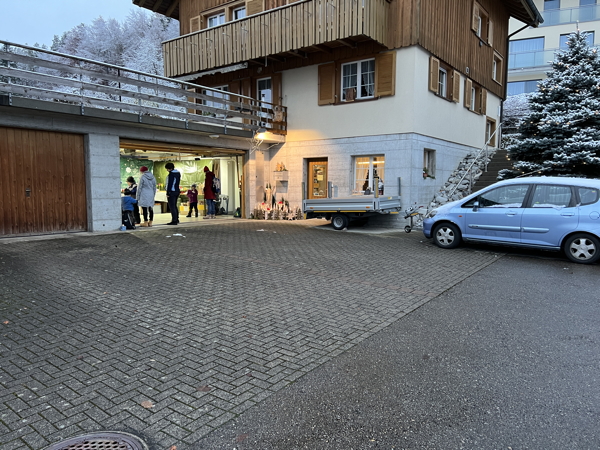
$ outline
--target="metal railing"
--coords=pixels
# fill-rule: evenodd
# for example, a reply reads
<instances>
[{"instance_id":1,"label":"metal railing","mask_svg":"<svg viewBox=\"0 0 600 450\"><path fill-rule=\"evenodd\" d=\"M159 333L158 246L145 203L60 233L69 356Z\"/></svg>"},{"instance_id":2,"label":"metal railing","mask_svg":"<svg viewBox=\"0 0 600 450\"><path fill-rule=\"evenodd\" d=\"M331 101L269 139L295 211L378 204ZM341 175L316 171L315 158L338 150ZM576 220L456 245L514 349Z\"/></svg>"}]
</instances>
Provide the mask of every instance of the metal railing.
<instances>
[{"instance_id":1,"label":"metal railing","mask_svg":"<svg viewBox=\"0 0 600 450\"><path fill-rule=\"evenodd\" d=\"M225 134L228 128L244 129L255 131L262 129L285 135L287 126L287 108L241 95L108 64L79 57L0 40L0 94L79 106L83 115L86 107L139 114L141 122L144 116L150 116L222 126Z\"/></svg>"}]
</instances>

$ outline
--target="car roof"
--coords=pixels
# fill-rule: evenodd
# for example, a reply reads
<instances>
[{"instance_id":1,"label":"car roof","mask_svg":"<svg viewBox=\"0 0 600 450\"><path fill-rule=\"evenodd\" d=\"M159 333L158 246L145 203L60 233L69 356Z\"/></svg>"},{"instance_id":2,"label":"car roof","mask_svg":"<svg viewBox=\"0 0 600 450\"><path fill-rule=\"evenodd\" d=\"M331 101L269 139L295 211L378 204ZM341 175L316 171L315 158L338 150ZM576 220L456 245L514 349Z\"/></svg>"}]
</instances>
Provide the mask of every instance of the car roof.
<instances>
[{"instance_id":1,"label":"car roof","mask_svg":"<svg viewBox=\"0 0 600 450\"><path fill-rule=\"evenodd\" d=\"M572 177L524 177L522 178L516 178L498 182L497 185L504 184L542 184L565 185L572 185L595 188L600 188L600 179L595 179Z\"/></svg>"}]
</instances>

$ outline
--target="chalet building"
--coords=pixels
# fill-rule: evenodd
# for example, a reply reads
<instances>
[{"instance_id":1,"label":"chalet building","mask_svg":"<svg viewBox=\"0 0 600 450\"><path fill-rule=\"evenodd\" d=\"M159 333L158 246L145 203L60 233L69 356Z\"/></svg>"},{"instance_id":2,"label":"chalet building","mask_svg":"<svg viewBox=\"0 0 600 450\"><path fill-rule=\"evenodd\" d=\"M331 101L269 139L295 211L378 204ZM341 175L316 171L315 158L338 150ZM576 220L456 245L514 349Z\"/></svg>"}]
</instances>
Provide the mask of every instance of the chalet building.
<instances>
[{"instance_id":1,"label":"chalet building","mask_svg":"<svg viewBox=\"0 0 600 450\"><path fill-rule=\"evenodd\" d=\"M402 195L403 205L426 204L467 154L498 142L494 133L500 120L501 103L506 94L509 22L511 18L536 28L542 19L533 0L308 0L294 2L283 0L132 0L138 6L178 19L182 36L163 43L166 76L222 90L224 97L235 98L236 93L286 107L287 125L279 137L270 133L264 142L273 142L268 150L250 152L246 162L249 175L246 188L249 206L262 201L266 187L272 188L278 201L282 196L292 204L300 204L302 198L344 197L377 190L384 195ZM287 173L277 172L284 165Z\"/></svg>"},{"instance_id":2,"label":"chalet building","mask_svg":"<svg viewBox=\"0 0 600 450\"><path fill-rule=\"evenodd\" d=\"M561 49L565 49L568 36L578 29L582 32L586 32L588 41L591 46L600 46L600 2L596 0L533 0L536 7L540 10L543 20L538 28L531 28L513 18L510 22L509 32L511 37L509 48L508 69L508 96L532 92L537 89L538 82L546 78L546 73L550 68L556 52Z\"/></svg>"}]
</instances>

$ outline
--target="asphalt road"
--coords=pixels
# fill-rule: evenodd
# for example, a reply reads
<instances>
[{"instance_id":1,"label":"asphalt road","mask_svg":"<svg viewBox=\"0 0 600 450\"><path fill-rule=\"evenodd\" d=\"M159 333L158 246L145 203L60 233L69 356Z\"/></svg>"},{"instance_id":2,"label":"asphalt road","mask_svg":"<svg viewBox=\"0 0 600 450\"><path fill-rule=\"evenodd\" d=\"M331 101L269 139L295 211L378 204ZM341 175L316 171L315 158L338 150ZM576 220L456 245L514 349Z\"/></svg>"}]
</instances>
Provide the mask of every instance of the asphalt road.
<instances>
[{"instance_id":1,"label":"asphalt road","mask_svg":"<svg viewBox=\"0 0 600 450\"><path fill-rule=\"evenodd\" d=\"M600 266L573 265L556 254L513 251L405 317L304 377L198 442L193 448L198 449L468 449L600 449Z\"/></svg>"}]
</instances>

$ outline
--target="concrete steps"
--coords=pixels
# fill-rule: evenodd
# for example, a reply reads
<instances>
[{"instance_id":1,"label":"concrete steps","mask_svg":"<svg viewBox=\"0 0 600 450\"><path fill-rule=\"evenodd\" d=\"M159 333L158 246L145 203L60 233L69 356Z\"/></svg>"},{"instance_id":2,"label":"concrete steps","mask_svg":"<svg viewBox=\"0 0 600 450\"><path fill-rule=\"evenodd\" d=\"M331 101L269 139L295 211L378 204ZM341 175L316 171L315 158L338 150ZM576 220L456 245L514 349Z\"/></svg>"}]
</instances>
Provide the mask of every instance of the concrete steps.
<instances>
[{"instance_id":1,"label":"concrete steps","mask_svg":"<svg viewBox=\"0 0 600 450\"><path fill-rule=\"evenodd\" d=\"M508 158L507 150L498 149L487 166L487 172L484 172L473 186L473 192L480 190L497 182L498 171L505 169L512 169L512 162Z\"/></svg>"}]
</instances>

